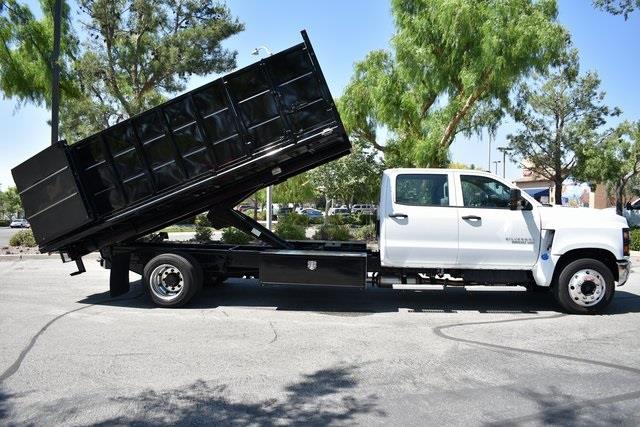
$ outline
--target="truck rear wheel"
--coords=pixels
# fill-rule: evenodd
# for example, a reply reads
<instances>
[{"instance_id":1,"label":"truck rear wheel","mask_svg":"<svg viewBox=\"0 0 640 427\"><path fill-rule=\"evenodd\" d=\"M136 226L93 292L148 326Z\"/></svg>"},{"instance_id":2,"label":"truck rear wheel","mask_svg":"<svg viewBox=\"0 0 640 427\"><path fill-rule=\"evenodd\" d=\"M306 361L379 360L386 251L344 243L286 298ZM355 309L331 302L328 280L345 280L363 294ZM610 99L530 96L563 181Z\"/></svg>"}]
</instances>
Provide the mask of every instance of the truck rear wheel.
<instances>
[{"instance_id":1,"label":"truck rear wheel","mask_svg":"<svg viewBox=\"0 0 640 427\"><path fill-rule=\"evenodd\" d=\"M180 254L169 253L159 255L153 258L145 265L143 273L143 280L145 289L155 304L165 307L177 307L185 304L202 288L203 276L201 268L197 261L188 255Z\"/></svg>"},{"instance_id":2,"label":"truck rear wheel","mask_svg":"<svg viewBox=\"0 0 640 427\"><path fill-rule=\"evenodd\" d=\"M573 314L596 314L609 304L614 296L615 286L613 274L605 264L595 259L578 259L565 266L560 273L553 289L555 299L566 312Z\"/></svg>"}]
</instances>

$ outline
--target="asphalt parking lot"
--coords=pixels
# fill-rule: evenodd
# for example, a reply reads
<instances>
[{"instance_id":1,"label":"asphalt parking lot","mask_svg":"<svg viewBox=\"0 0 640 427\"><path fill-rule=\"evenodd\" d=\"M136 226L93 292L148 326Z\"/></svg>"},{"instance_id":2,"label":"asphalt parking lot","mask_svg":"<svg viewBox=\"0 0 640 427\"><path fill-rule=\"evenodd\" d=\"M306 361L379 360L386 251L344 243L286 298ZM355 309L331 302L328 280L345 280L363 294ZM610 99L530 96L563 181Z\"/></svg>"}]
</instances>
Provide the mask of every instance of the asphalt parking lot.
<instances>
[{"instance_id":1,"label":"asphalt parking lot","mask_svg":"<svg viewBox=\"0 0 640 427\"><path fill-rule=\"evenodd\" d=\"M193 424L282 425L286 424L501 425L529 424L588 425L640 423L640 276L632 274L630 283L619 289L605 316L572 316L559 313L549 296L502 288L419 292L382 290L368 292L327 289L262 288L254 284L227 284L218 288L206 288L196 302L183 309L156 309L146 299L134 274L131 293L113 300L107 296L108 273L89 260L86 275L68 277L74 266L54 259L38 260L0 261L0 425Z\"/></svg>"}]
</instances>

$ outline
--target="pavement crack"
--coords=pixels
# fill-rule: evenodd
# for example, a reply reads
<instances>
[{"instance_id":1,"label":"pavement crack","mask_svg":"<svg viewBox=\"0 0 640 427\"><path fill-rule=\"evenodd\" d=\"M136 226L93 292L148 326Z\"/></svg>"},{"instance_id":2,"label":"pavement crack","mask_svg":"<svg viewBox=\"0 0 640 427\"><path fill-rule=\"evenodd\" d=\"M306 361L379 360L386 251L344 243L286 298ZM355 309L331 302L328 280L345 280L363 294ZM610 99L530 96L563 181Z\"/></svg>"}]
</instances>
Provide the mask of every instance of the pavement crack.
<instances>
[{"instance_id":1,"label":"pavement crack","mask_svg":"<svg viewBox=\"0 0 640 427\"><path fill-rule=\"evenodd\" d=\"M45 324L37 333L33 335L29 342L23 349L16 360L0 375L0 384L16 373L24 360L33 347L40 336L53 324L60 319L70 314L92 307L97 304L134 299L139 297L143 294L140 294L133 297L130 297L118 299L113 299L107 298L90 305L88 305L69 310L55 317Z\"/></svg>"},{"instance_id":2,"label":"pavement crack","mask_svg":"<svg viewBox=\"0 0 640 427\"><path fill-rule=\"evenodd\" d=\"M489 348L504 350L526 354L553 358L614 369L632 373L640 376L640 368L616 364L604 361L594 360L535 350L514 347L452 336L443 332L444 330L463 326L495 324L527 321L534 320L553 319L566 316L565 314L555 314L548 316L541 316L491 321L460 323L445 325L434 328L433 331L436 335L444 339L467 344L482 346ZM529 421L539 419L541 414L547 415L561 414L565 411L570 410L577 410L595 405L609 404L629 400L640 398L640 390L596 399L591 399L566 405L559 405L548 408L540 412L510 419L487 423L487 425L495 426L508 425L517 425Z\"/></svg>"},{"instance_id":3,"label":"pavement crack","mask_svg":"<svg viewBox=\"0 0 640 427\"><path fill-rule=\"evenodd\" d=\"M274 336L270 342L268 343L270 344L275 343L273 342L277 341L278 337L277 331L274 326L272 322L270 321L269 320L269 324L271 328L274 335Z\"/></svg>"}]
</instances>

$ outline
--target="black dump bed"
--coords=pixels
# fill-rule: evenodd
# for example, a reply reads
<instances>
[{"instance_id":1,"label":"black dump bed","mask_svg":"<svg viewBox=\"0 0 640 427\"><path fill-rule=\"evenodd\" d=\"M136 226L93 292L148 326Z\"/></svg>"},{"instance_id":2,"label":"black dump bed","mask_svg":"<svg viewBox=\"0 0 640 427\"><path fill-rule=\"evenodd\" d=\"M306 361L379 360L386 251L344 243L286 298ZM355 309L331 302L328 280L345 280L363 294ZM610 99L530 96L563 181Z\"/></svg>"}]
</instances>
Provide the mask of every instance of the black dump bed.
<instances>
[{"instance_id":1,"label":"black dump bed","mask_svg":"<svg viewBox=\"0 0 640 427\"><path fill-rule=\"evenodd\" d=\"M232 207L253 192L348 153L350 144L310 43L303 30L304 42L216 80L72 145L61 142L44 150L11 171L36 240L43 252L61 251L74 258L103 247L136 238L214 207Z\"/></svg>"}]
</instances>

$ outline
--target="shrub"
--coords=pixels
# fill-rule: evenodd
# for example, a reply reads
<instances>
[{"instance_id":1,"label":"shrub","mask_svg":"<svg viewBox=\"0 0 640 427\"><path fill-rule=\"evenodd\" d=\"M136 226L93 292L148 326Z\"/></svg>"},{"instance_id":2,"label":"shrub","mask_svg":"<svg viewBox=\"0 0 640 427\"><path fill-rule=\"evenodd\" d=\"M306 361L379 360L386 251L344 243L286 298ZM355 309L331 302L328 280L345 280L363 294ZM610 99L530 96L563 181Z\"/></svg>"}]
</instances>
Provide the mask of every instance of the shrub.
<instances>
[{"instance_id":1,"label":"shrub","mask_svg":"<svg viewBox=\"0 0 640 427\"><path fill-rule=\"evenodd\" d=\"M7 227L9 226L11 221L9 220L0 219L0 227Z\"/></svg>"},{"instance_id":2,"label":"shrub","mask_svg":"<svg viewBox=\"0 0 640 427\"><path fill-rule=\"evenodd\" d=\"M305 227L309 225L310 219L305 215L295 213L291 213L286 215L279 218L278 222L287 222L287 223Z\"/></svg>"},{"instance_id":3,"label":"shrub","mask_svg":"<svg viewBox=\"0 0 640 427\"><path fill-rule=\"evenodd\" d=\"M33 247L37 246L35 239L31 230L29 229L27 230L22 230L17 232L10 238L9 245L12 246L18 246Z\"/></svg>"},{"instance_id":4,"label":"shrub","mask_svg":"<svg viewBox=\"0 0 640 427\"><path fill-rule=\"evenodd\" d=\"M194 222L196 226L211 227L212 225L209 220L206 214L200 214L195 217L195 221Z\"/></svg>"},{"instance_id":5,"label":"shrub","mask_svg":"<svg viewBox=\"0 0 640 427\"><path fill-rule=\"evenodd\" d=\"M243 245L249 243L251 239L248 235L241 231L233 227L229 227L224 229L223 230L221 240L222 243L229 244Z\"/></svg>"},{"instance_id":6,"label":"shrub","mask_svg":"<svg viewBox=\"0 0 640 427\"><path fill-rule=\"evenodd\" d=\"M636 227L630 230L630 249L634 251L639 251L640 249L640 228Z\"/></svg>"},{"instance_id":7,"label":"shrub","mask_svg":"<svg viewBox=\"0 0 640 427\"><path fill-rule=\"evenodd\" d=\"M352 238L348 227L345 225L323 224L319 228L316 232L313 238L316 240L325 240L342 241L351 240Z\"/></svg>"},{"instance_id":8,"label":"shrub","mask_svg":"<svg viewBox=\"0 0 640 427\"><path fill-rule=\"evenodd\" d=\"M279 221L276 226L275 233L279 236L284 239L297 240L306 240L305 227L292 223L284 221Z\"/></svg>"},{"instance_id":9,"label":"shrub","mask_svg":"<svg viewBox=\"0 0 640 427\"><path fill-rule=\"evenodd\" d=\"M358 228L355 232L355 237L359 240L371 241L375 241L377 238L376 232L376 228L375 224L369 224Z\"/></svg>"},{"instance_id":10,"label":"shrub","mask_svg":"<svg viewBox=\"0 0 640 427\"><path fill-rule=\"evenodd\" d=\"M211 240L212 231L209 227L205 227L200 225L196 225L195 234L195 241L203 243L210 242Z\"/></svg>"},{"instance_id":11,"label":"shrub","mask_svg":"<svg viewBox=\"0 0 640 427\"><path fill-rule=\"evenodd\" d=\"M356 223L361 226L363 226L371 224L375 224L376 220L377 220L377 216L373 214L366 214L360 213L356 215L357 219Z\"/></svg>"}]
</instances>

